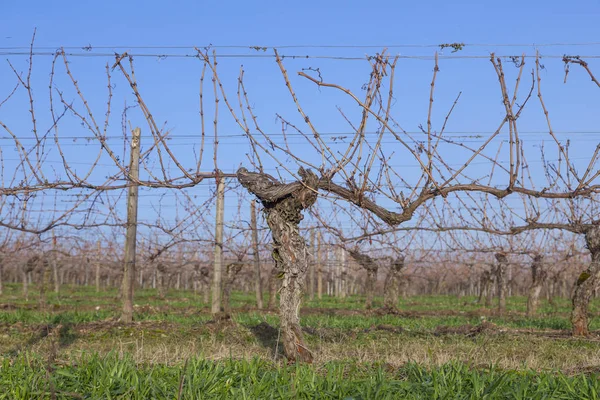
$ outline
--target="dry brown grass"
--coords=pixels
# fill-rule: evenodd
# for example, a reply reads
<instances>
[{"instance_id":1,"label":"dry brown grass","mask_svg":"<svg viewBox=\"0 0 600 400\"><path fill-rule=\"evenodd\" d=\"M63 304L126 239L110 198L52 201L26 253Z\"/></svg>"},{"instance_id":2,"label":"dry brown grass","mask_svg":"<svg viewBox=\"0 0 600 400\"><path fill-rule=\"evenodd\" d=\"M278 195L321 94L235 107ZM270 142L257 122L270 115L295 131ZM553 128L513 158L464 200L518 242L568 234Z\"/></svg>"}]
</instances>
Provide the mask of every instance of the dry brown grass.
<instances>
[{"instance_id":1,"label":"dry brown grass","mask_svg":"<svg viewBox=\"0 0 600 400\"><path fill-rule=\"evenodd\" d=\"M489 326L485 329L470 326L437 329L433 332L409 332L396 327L382 325L367 329L315 328L306 330L308 340L315 355L315 364L320 365L333 361L378 362L398 367L410 361L426 366L438 366L451 361L461 361L474 366L488 366L492 364L503 369L522 369L575 371L600 366L600 342L596 339L573 339L558 331L514 330ZM76 360L83 353L107 354L111 352L121 355L127 353L140 363L175 364L197 356L213 360L228 359L251 359L256 357L283 362L281 344L277 342L278 330L265 322L252 326L244 326L229 319L216 322L200 323L194 326L184 325L171 322L147 321L126 325L111 321L76 324L71 326L25 325L13 326L0 326L0 353L13 354L24 351L45 355L56 352L56 359L67 363Z\"/></svg>"}]
</instances>

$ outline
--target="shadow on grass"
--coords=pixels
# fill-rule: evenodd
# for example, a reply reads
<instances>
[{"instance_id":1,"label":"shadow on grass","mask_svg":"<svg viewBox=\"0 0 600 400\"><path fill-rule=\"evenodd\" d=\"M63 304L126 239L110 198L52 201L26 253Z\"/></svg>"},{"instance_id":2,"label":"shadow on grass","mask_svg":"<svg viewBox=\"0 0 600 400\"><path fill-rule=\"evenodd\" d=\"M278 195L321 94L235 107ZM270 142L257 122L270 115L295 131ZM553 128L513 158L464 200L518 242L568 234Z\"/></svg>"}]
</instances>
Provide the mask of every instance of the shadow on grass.
<instances>
[{"instance_id":1,"label":"shadow on grass","mask_svg":"<svg viewBox=\"0 0 600 400\"><path fill-rule=\"evenodd\" d=\"M284 357L283 346L280 341L280 334L279 329L276 328L263 321L257 325L249 327L249 329L256 338L261 345L270 351L270 354L275 358Z\"/></svg>"},{"instance_id":2,"label":"shadow on grass","mask_svg":"<svg viewBox=\"0 0 600 400\"><path fill-rule=\"evenodd\" d=\"M65 324L62 324L58 330L58 344L60 348L65 348L71 345L77 338L77 336L72 329L72 325L69 323Z\"/></svg>"},{"instance_id":3,"label":"shadow on grass","mask_svg":"<svg viewBox=\"0 0 600 400\"><path fill-rule=\"evenodd\" d=\"M77 335L73 332L71 323L62 323L60 324L44 324L35 328L32 337L30 338L24 343L16 345L13 349L9 350L6 355L10 357L15 357L21 352L40 343L43 339L54 340L53 347L55 344L59 348L65 348L69 346L77 339Z\"/></svg>"}]
</instances>

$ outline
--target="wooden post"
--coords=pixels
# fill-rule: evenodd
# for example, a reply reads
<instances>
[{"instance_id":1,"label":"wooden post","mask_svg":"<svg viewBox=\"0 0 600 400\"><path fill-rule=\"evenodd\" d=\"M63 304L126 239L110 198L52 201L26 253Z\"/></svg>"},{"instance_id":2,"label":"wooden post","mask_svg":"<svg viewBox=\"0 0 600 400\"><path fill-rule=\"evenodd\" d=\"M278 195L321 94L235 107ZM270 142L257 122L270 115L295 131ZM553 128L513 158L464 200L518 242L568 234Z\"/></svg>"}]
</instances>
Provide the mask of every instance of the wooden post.
<instances>
[{"instance_id":1,"label":"wooden post","mask_svg":"<svg viewBox=\"0 0 600 400\"><path fill-rule=\"evenodd\" d=\"M221 312L222 270L223 235L224 209L224 193L225 187L223 178L218 175L216 180L217 186L216 213L215 236L213 281L212 288L212 299L211 312L213 316Z\"/></svg>"},{"instance_id":2,"label":"wooden post","mask_svg":"<svg viewBox=\"0 0 600 400\"><path fill-rule=\"evenodd\" d=\"M506 309L506 299L508 291L507 278L506 274L508 262L508 259L504 253L496 253L495 256L498 262L496 272L498 292L498 312L501 314L505 313Z\"/></svg>"},{"instance_id":3,"label":"wooden post","mask_svg":"<svg viewBox=\"0 0 600 400\"><path fill-rule=\"evenodd\" d=\"M139 272L139 278L138 287L143 290L144 284L144 262L143 262L138 266ZM141 239L140 246L142 254L142 258L143 260L144 245L144 241L145 240Z\"/></svg>"},{"instance_id":4,"label":"wooden post","mask_svg":"<svg viewBox=\"0 0 600 400\"><path fill-rule=\"evenodd\" d=\"M145 288L144 287L144 282L143 267L141 264L139 267L139 278L138 287L141 289Z\"/></svg>"},{"instance_id":5,"label":"wooden post","mask_svg":"<svg viewBox=\"0 0 600 400\"><path fill-rule=\"evenodd\" d=\"M315 252L316 232L314 228L311 231L311 237L310 248L312 255L309 266L309 278L308 287L309 297L312 301L315 296L315 267L317 255Z\"/></svg>"},{"instance_id":6,"label":"wooden post","mask_svg":"<svg viewBox=\"0 0 600 400\"><path fill-rule=\"evenodd\" d=\"M317 293L318 299L322 299L323 291L323 275L321 259L321 234L320 230L317 234L317 242L316 257L315 255L316 260L317 278Z\"/></svg>"},{"instance_id":7,"label":"wooden post","mask_svg":"<svg viewBox=\"0 0 600 400\"><path fill-rule=\"evenodd\" d=\"M97 242L97 256L95 268L95 279L96 293L100 292L100 279L101 277L100 272L100 268L101 248L101 244L99 239Z\"/></svg>"},{"instance_id":8,"label":"wooden post","mask_svg":"<svg viewBox=\"0 0 600 400\"><path fill-rule=\"evenodd\" d=\"M59 295L60 288L60 284L58 271L57 252L56 254L57 246L57 239L56 239L54 231L52 231L53 252L51 260L53 273L54 292Z\"/></svg>"},{"instance_id":9,"label":"wooden post","mask_svg":"<svg viewBox=\"0 0 600 400\"><path fill-rule=\"evenodd\" d=\"M347 284L348 286L348 278L346 260L346 253L344 248L340 246L341 273L340 275L341 289L341 297L344 298L347 296L348 289Z\"/></svg>"},{"instance_id":10,"label":"wooden post","mask_svg":"<svg viewBox=\"0 0 600 400\"><path fill-rule=\"evenodd\" d=\"M84 273L82 282L83 286L87 286L89 282L88 283L89 269L89 258L86 257L86 258L84 266Z\"/></svg>"},{"instance_id":11,"label":"wooden post","mask_svg":"<svg viewBox=\"0 0 600 400\"><path fill-rule=\"evenodd\" d=\"M4 294L3 293L3 256L0 252L0 295Z\"/></svg>"},{"instance_id":12,"label":"wooden post","mask_svg":"<svg viewBox=\"0 0 600 400\"><path fill-rule=\"evenodd\" d=\"M28 272L24 270L22 271L23 285L23 293L26 303L29 299L28 280Z\"/></svg>"},{"instance_id":13,"label":"wooden post","mask_svg":"<svg viewBox=\"0 0 600 400\"><path fill-rule=\"evenodd\" d=\"M344 251L342 247L339 247L337 253L336 261L335 284L335 296L339 298L344 298L344 279L343 275L344 271L344 264L345 262Z\"/></svg>"},{"instance_id":14,"label":"wooden post","mask_svg":"<svg viewBox=\"0 0 600 400\"><path fill-rule=\"evenodd\" d=\"M125 323L131 323L133 320L133 305L135 274L136 241L137 227L138 191L139 169L140 147L140 140L141 132L140 128L135 128L132 135L131 150L131 155L128 180L129 184L127 204L127 225L124 260L123 267L122 294L123 307L122 310L121 321Z\"/></svg>"},{"instance_id":15,"label":"wooden post","mask_svg":"<svg viewBox=\"0 0 600 400\"><path fill-rule=\"evenodd\" d=\"M164 298L168 286L167 269L165 263L158 261L156 264L157 284L159 298Z\"/></svg>"},{"instance_id":16,"label":"wooden post","mask_svg":"<svg viewBox=\"0 0 600 400\"><path fill-rule=\"evenodd\" d=\"M255 201L251 201L251 218L252 240L253 253L255 272L255 287L257 306L258 309L263 309L263 294L260 268L261 270L258 239L257 225L256 208Z\"/></svg>"},{"instance_id":17,"label":"wooden post","mask_svg":"<svg viewBox=\"0 0 600 400\"><path fill-rule=\"evenodd\" d=\"M509 298L513 296L513 264L509 263L507 267L507 280L508 290L507 297L509 297Z\"/></svg>"},{"instance_id":18,"label":"wooden post","mask_svg":"<svg viewBox=\"0 0 600 400\"><path fill-rule=\"evenodd\" d=\"M329 246L328 244L326 252L326 261L325 261L327 272L327 296L335 296L335 270L336 268L335 253L330 244Z\"/></svg>"},{"instance_id":19,"label":"wooden post","mask_svg":"<svg viewBox=\"0 0 600 400\"><path fill-rule=\"evenodd\" d=\"M468 276L468 294L469 296L473 296L474 294L474 288L473 273L474 275L473 268L473 264L468 264L469 269Z\"/></svg>"},{"instance_id":20,"label":"wooden post","mask_svg":"<svg viewBox=\"0 0 600 400\"><path fill-rule=\"evenodd\" d=\"M157 274L156 263L154 263L154 269L152 275L152 289L156 289L157 285Z\"/></svg>"}]
</instances>

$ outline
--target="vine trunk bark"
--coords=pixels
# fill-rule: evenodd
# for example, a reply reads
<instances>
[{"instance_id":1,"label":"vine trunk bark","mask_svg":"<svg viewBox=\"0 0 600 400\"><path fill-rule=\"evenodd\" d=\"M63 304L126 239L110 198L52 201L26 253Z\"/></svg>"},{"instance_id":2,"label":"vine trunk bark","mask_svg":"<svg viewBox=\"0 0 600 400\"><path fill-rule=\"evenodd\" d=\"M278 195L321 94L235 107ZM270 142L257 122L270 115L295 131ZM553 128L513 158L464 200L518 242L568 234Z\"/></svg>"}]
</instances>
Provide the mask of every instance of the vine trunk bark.
<instances>
[{"instance_id":1,"label":"vine trunk bark","mask_svg":"<svg viewBox=\"0 0 600 400\"><path fill-rule=\"evenodd\" d=\"M400 295L402 277L401 276L402 270L404 267L405 256L401 255L391 262L385 283L384 290L384 308L390 311L397 312L398 310L398 302Z\"/></svg>"},{"instance_id":2,"label":"vine trunk bark","mask_svg":"<svg viewBox=\"0 0 600 400\"><path fill-rule=\"evenodd\" d=\"M279 273L276 265L271 270L268 281L268 289L269 297L267 307L270 310L274 310L276 307L277 298L277 294L279 287L279 281L280 281L278 277Z\"/></svg>"},{"instance_id":3,"label":"vine trunk bark","mask_svg":"<svg viewBox=\"0 0 600 400\"><path fill-rule=\"evenodd\" d=\"M498 288L498 313L503 315L506 311L506 301L508 289L507 274L506 275L508 262L507 256L503 253L496 253L495 257L498 263L496 269L496 276Z\"/></svg>"},{"instance_id":4,"label":"vine trunk bark","mask_svg":"<svg viewBox=\"0 0 600 400\"><path fill-rule=\"evenodd\" d=\"M238 180L248 191L256 195L263 205L267 223L272 233L273 243L272 257L282 279L282 286L280 292L280 311L281 337L286 357L291 361L312 362L313 355L306 345L299 321L299 311L306 284L306 277L309 267L309 260L308 251L305 240L299 233L299 224L303 218L302 211L311 206L315 203L317 196L318 177L312 172L300 168L299 174L303 181L289 184L282 184L268 175L249 172L244 168L240 168L237 173Z\"/></svg>"},{"instance_id":5,"label":"vine trunk bark","mask_svg":"<svg viewBox=\"0 0 600 400\"><path fill-rule=\"evenodd\" d=\"M482 273L479 280L479 293L478 304L482 304L487 293L487 288L489 279L488 274L489 276L489 272L486 270L482 272Z\"/></svg>"},{"instance_id":6,"label":"vine trunk bark","mask_svg":"<svg viewBox=\"0 0 600 400\"><path fill-rule=\"evenodd\" d=\"M535 255L533 262L531 266L532 274L532 283L529 291L527 305L527 316L531 318L536 315L539 303L539 299L542 288L547 276L547 272L544 268L543 261L543 257L540 255Z\"/></svg>"},{"instance_id":7,"label":"vine trunk bark","mask_svg":"<svg viewBox=\"0 0 600 400\"><path fill-rule=\"evenodd\" d=\"M376 260L366 254L359 252L358 249L353 249L348 251L351 257L366 271L365 290L366 299L365 308L370 310L373 306L373 301L376 281L377 277L378 267Z\"/></svg>"},{"instance_id":8,"label":"vine trunk bark","mask_svg":"<svg viewBox=\"0 0 600 400\"><path fill-rule=\"evenodd\" d=\"M588 305L600 273L600 226L594 226L585 231L585 238L587 247L591 254L591 262L586 271L582 272L576 282L572 299L572 311L571 315L572 331L573 336L585 336L589 335L589 326Z\"/></svg>"},{"instance_id":9,"label":"vine trunk bark","mask_svg":"<svg viewBox=\"0 0 600 400\"><path fill-rule=\"evenodd\" d=\"M156 287L157 285L158 294L161 299L164 299L166 291L165 286L166 274L167 270L165 264L161 262L157 262L156 267Z\"/></svg>"},{"instance_id":10,"label":"vine trunk bark","mask_svg":"<svg viewBox=\"0 0 600 400\"><path fill-rule=\"evenodd\" d=\"M40 259L39 255L35 255L29 258L23 267L22 273L23 285L23 293L25 301L29 301L29 277L31 272L35 270Z\"/></svg>"},{"instance_id":11,"label":"vine trunk bark","mask_svg":"<svg viewBox=\"0 0 600 400\"><path fill-rule=\"evenodd\" d=\"M230 314L231 311L230 298L231 291L237 277L243 266L243 262L239 261L228 264L226 268L223 284L222 303L223 312L226 314Z\"/></svg>"}]
</instances>

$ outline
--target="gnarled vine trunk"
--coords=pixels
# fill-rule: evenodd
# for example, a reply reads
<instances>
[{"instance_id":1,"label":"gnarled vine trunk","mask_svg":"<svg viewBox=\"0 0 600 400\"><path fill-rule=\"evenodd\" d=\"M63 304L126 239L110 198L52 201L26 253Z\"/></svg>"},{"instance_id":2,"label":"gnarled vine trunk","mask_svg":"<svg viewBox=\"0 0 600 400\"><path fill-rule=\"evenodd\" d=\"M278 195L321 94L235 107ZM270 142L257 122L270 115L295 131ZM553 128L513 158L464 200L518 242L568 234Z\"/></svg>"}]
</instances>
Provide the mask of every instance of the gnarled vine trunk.
<instances>
[{"instance_id":1,"label":"gnarled vine trunk","mask_svg":"<svg viewBox=\"0 0 600 400\"><path fill-rule=\"evenodd\" d=\"M223 282L222 305L223 312L226 314L229 314L231 310L230 301L230 296L232 287L237 277L243 266L243 262L235 262L227 265Z\"/></svg>"},{"instance_id":2,"label":"gnarled vine trunk","mask_svg":"<svg viewBox=\"0 0 600 400\"><path fill-rule=\"evenodd\" d=\"M210 268L206 266L202 266L199 271L200 271L200 289L202 293L204 303L209 305L210 301L211 289Z\"/></svg>"},{"instance_id":3,"label":"gnarled vine trunk","mask_svg":"<svg viewBox=\"0 0 600 400\"><path fill-rule=\"evenodd\" d=\"M506 270L507 270L508 259L504 253L496 253L495 257L498 262L496 269L496 276L498 288L498 311L501 315L506 312L506 299L508 290L508 286Z\"/></svg>"},{"instance_id":4,"label":"gnarled vine trunk","mask_svg":"<svg viewBox=\"0 0 600 400\"><path fill-rule=\"evenodd\" d=\"M26 301L28 299L29 274L34 273L38 274L39 289L39 306L41 310L45 309L46 301L47 284L49 280L49 276L48 269L49 263L46 257L42 257L38 255L34 255L28 259L23 269L23 290Z\"/></svg>"},{"instance_id":5,"label":"gnarled vine trunk","mask_svg":"<svg viewBox=\"0 0 600 400\"><path fill-rule=\"evenodd\" d=\"M271 269L268 280L268 292L269 296L268 300L267 309L274 310L276 306L277 297L277 293L279 289L279 283L280 281L277 266L276 266Z\"/></svg>"},{"instance_id":6,"label":"gnarled vine trunk","mask_svg":"<svg viewBox=\"0 0 600 400\"><path fill-rule=\"evenodd\" d=\"M494 283L495 267L492 265L489 270L485 270L482 274L480 284L481 285L479 303L480 303L484 300L484 307L490 307L492 303L493 295L493 287Z\"/></svg>"},{"instance_id":7,"label":"gnarled vine trunk","mask_svg":"<svg viewBox=\"0 0 600 400\"><path fill-rule=\"evenodd\" d=\"M600 272L600 226L594 226L585 231L585 238L587 247L591 254L591 262L586 271L581 273L575 285L572 300L573 309L571 314L572 332L573 336L587 336L589 332L588 306Z\"/></svg>"},{"instance_id":8,"label":"gnarled vine trunk","mask_svg":"<svg viewBox=\"0 0 600 400\"><path fill-rule=\"evenodd\" d=\"M389 269L384 288L384 308L393 311L397 311L398 301L400 296L401 282L402 281L401 274L404 264L405 257L401 255L391 262Z\"/></svg>"},{"instance_id":9,"label":"gnarled vine trunk","mask_svg":"<svg viewBox=\"0 0 600 400\"><path fill-rule=\"evenodd\" d=\"M378 266L375 260L371 257L365 254L361 253L356 249L348 250L348 252L350 255L361 267L365 269L367 274L365 282L365 287L366 301L365 305L366 309L371 309L373 305L373 300L375 287L377 276Z\"/></svg>"},{"instance_id":10,"label":"gnarled vine trunk","mask_svg":"<svg viewBox=\"0 0 600 400\"><path fill-rule=\"evenodd\" d=\"M377 266L373 269L367 269L367 274L365 284L366 299L365 308L370 310L373 306L373 302L375 287L377 280Z\"/></svg>"},{"instance_id":11,"label":"gnarled vine trunk","mask_svg":"<svg viewBox=\"0 0 600 400\"><path fill-rule=\"evenodd\" d=\"M540 255L535 255L534 259L531 266L532 274L532 283L529 291L527 305L527 316L532 317L536 315L538 307L539 302L539 298L544 282L547 276L547 273L543 265L543 257Z\"/></svg>"},{"instance_id":12,"label":"gnarled vine trunk","mask_svg":"<svg viewBox=\"0 0 600 400\"><path fill-rule=\"evenodd\" d=\"M46 257L38 262L37 271L39 278L39 309L43 311L46 309L47 299L47 294L49 286L51 271L49 267L49 263Z\"/></svg>"},{"instance_id":13,"label":"gnarled vine trunk","mask_svg":"<svg viewBox=\"0 0 600 400\"><path fill-rule=\"evenodd\" d=\"M488 291L489 291L489 287L490 277L489 279L490 272L486 270L484 271L483 271L480 277L479 290L479 295L478 302L479 304L483 303Z\"/></svg>"},{"instance_id":14,"label":"gnarled vine trunk","mask_svg":"<svg viewBox=\"0 0 600 400\"><path fill-rule=\"evenodd\" d=\"M165 282L166 266L162 262L158 262L156 265L156 285L158 290L158 294L161 299L164 299L166 291L165 286Z\"/></svg>"},{"instance_id":15,"label":"gnarled vine trunk","mask_svg":"<svg viewBox=\"0 0 600 400\"><path fill-rule=\"evenodd\" d=\"M291 361L312 362L313 357L305 343L299 321L299 311L306 283L306 277L309 267L309 259L305 239L299 234L299 224L303 218L302 211L311 206L316 201L317 193L318 177L313 173L302 168L298 171L303 181L289 184L282 184L266 174L248 172L245 168L240 168L237 172L237 177L240 183L250 192L256 195L263 205L267 223L272 233L273 243L272 257L282 277L282 286L280 292L280 311L281 337L286 357Z\"/></svg>"},{"instance_id":16,"label":"gnarled vine trunk","mask_svg":"<svg viewBox=\"0 0 600 400\"><path fill-rule=\"evenodd\" d=\"M39 264L40 258L38 255L33 255L35 256L30 257L27 261L23 267L22 273L23 285L23 294L26 301L30 300L29 299L29 274L36 269L38 262Z\"/></svg>"}]
</instances>

